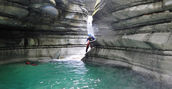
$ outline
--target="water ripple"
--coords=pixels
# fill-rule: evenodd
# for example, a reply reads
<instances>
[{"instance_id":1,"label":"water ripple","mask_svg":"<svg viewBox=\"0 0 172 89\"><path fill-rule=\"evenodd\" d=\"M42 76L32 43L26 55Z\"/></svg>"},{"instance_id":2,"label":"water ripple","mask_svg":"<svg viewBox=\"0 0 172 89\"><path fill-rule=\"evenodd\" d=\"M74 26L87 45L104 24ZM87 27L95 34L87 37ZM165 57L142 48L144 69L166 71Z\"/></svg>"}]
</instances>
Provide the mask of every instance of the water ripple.
<instances>
[{"instance_id":1,"label":"water ripple","mask_svg":"<svg viewBox=\"0 0 172 89\"><path fill-rule=\"evenodd\" d=\"M170 89L169 87L164 84L158 82L153 79L152 77L148 76L144 76L140 74L136 73L131 70L119 68L113 68L101 66L89 65L84 64L82 61L69 60L67 61L63 60L61 61L55 61L48 63L43 63L37 66L30 66L23 64L22 64L0 65L0 89Z\"/></svg>"}]
</instances>

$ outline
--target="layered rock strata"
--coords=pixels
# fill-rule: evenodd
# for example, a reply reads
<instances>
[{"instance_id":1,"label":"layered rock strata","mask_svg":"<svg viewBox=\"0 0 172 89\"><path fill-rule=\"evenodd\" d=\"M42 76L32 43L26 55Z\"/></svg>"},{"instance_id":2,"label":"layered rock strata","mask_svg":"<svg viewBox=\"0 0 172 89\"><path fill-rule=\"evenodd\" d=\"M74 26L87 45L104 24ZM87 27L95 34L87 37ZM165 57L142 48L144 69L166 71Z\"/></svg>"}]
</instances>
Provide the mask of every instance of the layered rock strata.
<instances>
[{"instance_id":1,"label":"layered rock strata","mask_svg":"<svg viewBox=\"0 0 172 89\"><path fill-rule=\"evenodd\" d=\"M172 77L172 37L171 28L172 24L171 22L172 17L171 13L172 5L171 0L114 0L101 0L100 4L96 4L100 6L104 3L104 7L97 11L94 15L94 23L95 28L100 36L97 36L97 40L96 47L91 50L86 56L83 60L87 62L91 62L103 64L108 64L129 67L134 70L144 72L155 75L159 80L164 80L171 85ZM95 8L98 9L100 8Z\"/></svg>"},{"instance_id":2,"label":"layered rock strata","mask_svg":"<svg viewBox=\"0 0 172 89\"><path fill-rule=\"evenodd\" d=\"M88 14L85 8L85 6L82 0L0 0L0 64L17 61L32 59L36 60L36 58L39 59L48 59L64 57L65 55L80 54L84 55L84 51L83 53L72 52L68 53L68 51L77 49L78 51L83 49L85 43L86 35L86 24L87 14Z\"/></svg>"}]
</instances>

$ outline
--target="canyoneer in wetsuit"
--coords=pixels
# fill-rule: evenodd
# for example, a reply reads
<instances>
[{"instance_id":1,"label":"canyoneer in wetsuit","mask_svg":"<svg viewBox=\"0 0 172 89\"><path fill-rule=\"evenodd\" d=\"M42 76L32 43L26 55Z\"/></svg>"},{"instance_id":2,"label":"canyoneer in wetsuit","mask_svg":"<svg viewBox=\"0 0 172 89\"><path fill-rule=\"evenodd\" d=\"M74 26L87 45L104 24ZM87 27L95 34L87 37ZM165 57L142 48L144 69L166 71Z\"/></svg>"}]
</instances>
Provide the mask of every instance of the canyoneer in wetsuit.
<instances>
[{"instance_id":1,"label":"canyoneer in wetsuit","mask_svg":"<svg viewBox=\"0 0 172 89\"><path fill-rule=\"evenodd\" d=\"M87 53L89 46L92 48L94 46L90 43L96 40L95 39L91 34L88 34L87 42L86 51Z\"/></svg>"}]
</instances>

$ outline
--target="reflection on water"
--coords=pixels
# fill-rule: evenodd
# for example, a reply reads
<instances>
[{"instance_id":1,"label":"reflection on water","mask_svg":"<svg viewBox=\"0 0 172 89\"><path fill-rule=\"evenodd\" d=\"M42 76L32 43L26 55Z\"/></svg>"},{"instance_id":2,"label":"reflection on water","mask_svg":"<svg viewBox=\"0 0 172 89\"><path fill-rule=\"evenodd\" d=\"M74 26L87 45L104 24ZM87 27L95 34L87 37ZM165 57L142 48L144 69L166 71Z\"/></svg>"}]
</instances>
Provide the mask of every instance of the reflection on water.
<instances>
[{"instance_id":1,"label":"reflection on water","mask_svg":"<svg viewBox=\"0 0 172 89\"><path fill-rule=\"evenodd\" d=\"M82 62L78 60L63 60L59 61L54 61L47 63L43 63L36 66L26 65L23 63L12 64L6 65L0 65L0 89L169 89L164 85L155 81L154 81L152 77L144 76L136 73L128 69L118 68L114 68L106 67L102 66L92 65L91 64L87 65Z\"/></svg>"}]
</instances>

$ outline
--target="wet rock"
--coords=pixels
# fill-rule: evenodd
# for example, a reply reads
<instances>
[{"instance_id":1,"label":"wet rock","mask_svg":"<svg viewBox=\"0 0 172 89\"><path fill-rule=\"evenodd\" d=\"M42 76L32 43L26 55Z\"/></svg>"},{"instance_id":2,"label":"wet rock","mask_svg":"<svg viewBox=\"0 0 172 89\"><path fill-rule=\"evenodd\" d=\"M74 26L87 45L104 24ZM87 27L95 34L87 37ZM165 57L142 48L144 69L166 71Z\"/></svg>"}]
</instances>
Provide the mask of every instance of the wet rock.
<instances>
[{"instance_id":1,"label":"wet rock","mask_svg":"<svg viewBox=\"0 0 172 89\"><path fill-rule=\"evenodd\" d=\"M120 10L113 13L112 13L114 17L115 20L121 20L130 18L137 17L143 15L149 14L154 12L158 12L162 11L162 2L156 2L158 3L154 3L141 5L136 6L124 9L125 10Z\"/></svg>"},{"instance_id":2,"label":"wet rock","mask_svg":"<svg viewBox=\"0 0 172 89\"><path fill-rule=\"evenodd\" d=\"M148 15L146 15L138 17L128 20L122 21L118 23L113 23L113 27L116 28L113 30L118 29L124 29L137 27L141 26L139 27L149 25L156 24L164 22L169 22L169 19L172 18L171 14L172 16L171 12L165 12L163 13L159 13Z\"/></svg>"},{"instance_id":3,"label":"wet rock","mask_svg":"<svg viewBox=\"0 0 172 89\"><path fill-rule=\"evenodd\" d=\"M17 61L30 60L28 59L33 60L48 59L59 58L59 56L60 52L63 57L64 57L71 54L65 54L66 50L65 52L59 50L66 48L67 51L72 50L69 48L74 48L74 49L79 46L79 47L84 48L85 46L85 41L87 32L86 31L86 23L87 13L84 4L85 3L81 0L0 0L0 35L0 55L2 55L0 58L0 64ZM80 53L84 55L84 52ZM55 49L52 48L57 48Z\"/></svg>"},{"instance_id":4,"label":"wet rock","mask_svg":"<svg viewBox=\"0 0 172 89\"><path fill-rule=\"evenodd\" d=\"M163 0L164 7L170 9L172 8L172 1L170 0Z\"/></svg>"},{"instance_id":5,"label":"wet rock","mask_svg":"<svg viewBox=\"0 0 172 89\"><path fill-rule=\"evenodd\" d=\"M164 82L164 81L168 84L172 84L167 81L172 81L171 77L172 73L171 66L172 51L171 30L171 0L114 0L105 0L97 4L96 9L94 16L94 24L97 28L97 36L98 34L97 41L98 45L85 55L87 56L83 60L87 62L91 62L96 63L110 65L119 65L129 67L133 70L143 72L154 75L159 81Z\"/></svg>"},{"instance_id":6,"label":"wet rock","mask_svg":"<svg viewBox=\"0 0 172 89\"><path fill-rule=\"evenodd\" d=\"M4 15L17 17L18 18L22 18L27 16L29 12L27 9L20 7L11 6L9 5L10 6L4 5L0 5L0 13L3 13Z\"/></svg>"}]
</instances>

